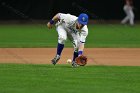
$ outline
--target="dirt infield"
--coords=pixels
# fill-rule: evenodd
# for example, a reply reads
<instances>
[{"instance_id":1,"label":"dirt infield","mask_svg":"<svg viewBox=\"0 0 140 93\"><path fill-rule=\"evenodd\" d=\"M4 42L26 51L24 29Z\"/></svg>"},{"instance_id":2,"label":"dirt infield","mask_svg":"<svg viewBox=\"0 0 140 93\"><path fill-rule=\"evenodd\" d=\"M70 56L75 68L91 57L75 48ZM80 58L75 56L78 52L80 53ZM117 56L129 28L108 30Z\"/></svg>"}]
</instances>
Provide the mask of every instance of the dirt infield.
<instances>
[{"instance_id":1,"label":"dirt infield","mask_svg":"<svg viewBox=\"0 0 140 93\"><path fill-rule=\"evenodd\" d=\"M87 55L88 59L88 65L111 65L128 66L140 66L140 48L86 48L84 52L84 55ZM50 60L54 57L56 52L56 48L0 48L0 63L15 63L32 64L50 64ZM58 64L67 64L66 61L68 58L72 58L73 50L72 48L65 48L62 54L62 56Z\"/></svg>"}]
</instances>

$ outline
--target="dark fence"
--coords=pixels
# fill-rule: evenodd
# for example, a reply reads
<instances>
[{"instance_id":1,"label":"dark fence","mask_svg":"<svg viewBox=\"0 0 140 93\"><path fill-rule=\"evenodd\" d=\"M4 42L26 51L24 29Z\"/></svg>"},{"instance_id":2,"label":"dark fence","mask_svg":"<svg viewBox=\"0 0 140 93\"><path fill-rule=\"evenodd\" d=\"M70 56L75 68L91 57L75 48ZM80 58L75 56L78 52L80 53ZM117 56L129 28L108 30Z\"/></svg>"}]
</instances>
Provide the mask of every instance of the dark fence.
<instances>
[{"instance_id":1,"label":"dark fence","mask_svg":"<svg viewBox=\"0 0 140 93\"><path fill-rule=\"evenodd\" d=\"M123 10L124 0L0 0L0 20L22 20L35 19L44 20L49 19L57 13L60 12L66 13L70 13L76 15L77 15L82 12L83 12L87 13L90 17L90 19L103 19L107 20L122 19L125 15ZM135 19L140 19L140 0L133 0L134 2L134 7Z\"/></svg>"}]
</instances>

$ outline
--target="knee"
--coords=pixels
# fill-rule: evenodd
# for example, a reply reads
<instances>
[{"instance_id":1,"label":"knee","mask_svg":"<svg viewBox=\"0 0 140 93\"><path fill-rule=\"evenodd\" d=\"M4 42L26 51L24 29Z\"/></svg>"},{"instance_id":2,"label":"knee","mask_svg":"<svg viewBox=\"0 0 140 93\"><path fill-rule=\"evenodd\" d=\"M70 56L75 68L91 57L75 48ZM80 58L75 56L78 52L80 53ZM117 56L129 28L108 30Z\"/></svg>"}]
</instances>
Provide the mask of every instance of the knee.
<instances>
[{"instance_id":1,"label":"knee","mask_svg":"<svg viewBox=\"0 0 140 93\"><path fill-rule=\"evenodd\" d=\"M58 39L58 43L63 44L65 44L65 42L67 38L66 36L59 36Z\"/></svg>"}]
</instances>

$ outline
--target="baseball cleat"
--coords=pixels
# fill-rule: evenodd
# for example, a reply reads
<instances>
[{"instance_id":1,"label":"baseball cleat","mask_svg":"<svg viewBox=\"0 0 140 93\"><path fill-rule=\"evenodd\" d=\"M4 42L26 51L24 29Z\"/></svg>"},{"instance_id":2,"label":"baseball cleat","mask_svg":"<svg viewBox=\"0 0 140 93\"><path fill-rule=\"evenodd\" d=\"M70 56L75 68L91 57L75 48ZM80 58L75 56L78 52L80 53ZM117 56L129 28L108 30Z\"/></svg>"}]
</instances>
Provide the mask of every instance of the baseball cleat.
<instances>
[{"instance_id":1,"label":"baseball cleat","mask_svg":"<svg viewBox=\"0 0 140 93\"><path fill-rule=\"evenodd\" d=\"M72 63L72 67L78 67L80 65L77 65L77 64L74 60Z\"/></svg>"},{"instance_id":2,"label":"baseball cleat","mask_svg":"<svg viewBox=\"0 0 140 93\"><path fill-rule=\"evenodd\" d=\"M55 58L51 60L51 63L54 65L59 61L60 57L61 56L57 55L54 57Z\"/></svg>"}]
</instances>

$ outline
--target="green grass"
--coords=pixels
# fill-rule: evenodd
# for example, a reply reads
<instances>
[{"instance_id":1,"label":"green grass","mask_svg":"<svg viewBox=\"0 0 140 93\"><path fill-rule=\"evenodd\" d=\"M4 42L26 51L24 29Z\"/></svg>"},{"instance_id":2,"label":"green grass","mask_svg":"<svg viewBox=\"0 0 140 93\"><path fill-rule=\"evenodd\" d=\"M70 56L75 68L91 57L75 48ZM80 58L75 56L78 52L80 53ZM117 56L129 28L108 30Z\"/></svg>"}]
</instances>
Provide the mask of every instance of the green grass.
<instances>
[{"instance_id":1,"label":"green grass","mask_svg":"<svg viewBox=\"0 0 140 93\"><path fill-rule=\"evenodd\" d=\"M32 24L28 25L22 24L24 25L0 25L0 47L56 47L57 43L57 33L54 27L52 30L46 29L48 28L44 25L46 24ZM121 25L113 24L92 24L94 25L89 25L89 34L87 38L86 47L140 47L140 25L136 25L133 27ZM66 43L66 47L72 47L72 45L69 40Z\"/></svg>"},{"instance_id":2,"label":"green grass","mask_svg":"<svg viewBox=\"0 0 140 93\"><path fill-rule=\"evenodd\" d=\"M140 47L140 36L139 38L140 32L140 25L136 25L135 27L120 25L115 25L110 24L106 25L95 25L95 28L93 25L93 32L89 30L89 35L87 43L90 45L87 45L89 48L91 43L92 45L90 46L96 47Z\"/></svg>"},{"instance_id":3,"label":"green grass","mask_svg":"<svg viewBox=\"0 0 140 93\"><path fill-rule=\"evenodd\" d=\"M123 67L115 66L88 66L76 68L72 68L71 66L67 65L59 65L55 66L49 65L42 65L12 64L0 64L0 93L140 93L140 88L139 90L140 82L140 67L129 67L121 66Z\"/></svg>"}]
</instances>

